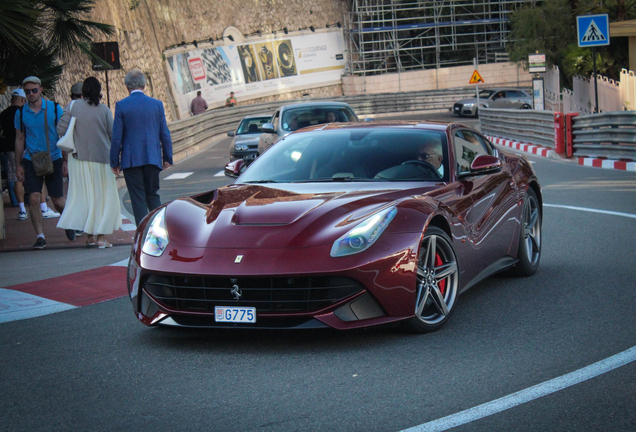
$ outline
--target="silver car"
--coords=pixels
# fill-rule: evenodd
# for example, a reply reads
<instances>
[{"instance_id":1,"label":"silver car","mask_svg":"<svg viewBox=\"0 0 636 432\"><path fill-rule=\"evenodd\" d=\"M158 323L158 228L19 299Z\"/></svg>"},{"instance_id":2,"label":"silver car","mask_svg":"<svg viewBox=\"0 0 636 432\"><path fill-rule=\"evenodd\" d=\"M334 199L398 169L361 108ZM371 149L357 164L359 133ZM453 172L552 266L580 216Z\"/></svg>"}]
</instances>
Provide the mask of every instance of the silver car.
<instances>
[{"instance_id":1,"label":"silver car","mask_svg":"<svg viewBox=\"0 0 636 432\"><path fill-rule=\"evenodd\" d=\"M493 89L480 89L479 96L479 105L484 108L526 109L531 109L533 103L531 94L524 90L512 88L495 88ZM456 102L453 107L453 113L462 116L478 116L477 97L474 98L464 99Z\"/></svg>"},{"instance_id":2,"label":"silver car","mask_svg":"<svg viewBox=\"0 0 636 432\"><path fill-rule=\"evenodd\" d=\"M236 131L230 131L226 134L230 137L233 137L230 147L230 162L238 159L242 159L249 163L256 158L258 144L259 138L262 132L262 126L271 120L271 115L251 115L243 118L240 123Z\"/></svg>"},{"instance_id":3,"label":"silver car","mask_svg":"<svg viewBox=\"0 0 636 432\"><path fill-rule=\"evenodd\" d=\"M270 122L263 125L262 128L263 132L260 137L258 144L258 155L260 155L281 139L293 131L309 126L337 122L359 122L358 118L351 107L347 103L326 101L324 102L311 102L291 104L280 107L272 117Z\"/></svg>"}]
</instances>

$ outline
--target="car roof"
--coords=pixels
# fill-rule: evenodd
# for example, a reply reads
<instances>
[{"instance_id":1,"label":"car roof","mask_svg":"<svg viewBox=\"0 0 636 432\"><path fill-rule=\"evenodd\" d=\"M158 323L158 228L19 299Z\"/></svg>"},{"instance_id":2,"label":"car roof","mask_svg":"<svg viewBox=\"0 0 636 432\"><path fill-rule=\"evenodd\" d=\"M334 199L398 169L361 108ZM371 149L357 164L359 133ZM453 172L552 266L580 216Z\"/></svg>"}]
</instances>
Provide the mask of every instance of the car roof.
<instances>
[{"instance_id":1,"label":"car roof","mask_svg":"<svg viewBox=\"0 0 636 432\"><path fill-rule=\"evenodd\" d=\"M340 123L321 124L307 127L301 130L304 132L320 130L364 129L408 129L431 130L444 131L458 127L470 129L474 129L461 123L437 121L432 120L412 121L391 120L389 121L384 121Z\"/></svg>"},{"instance_id":2,"label":"car roof","mask_svg":"<svg viewBox=\"0 0 636 432\"><path fill-rule=\"evenodd\" d=\"M314 101L308 102L295 103L281 106L281 110L284 109L296 108L311 107L323 107L327 106L332 107L346 107L352 109L348 104L344 102L334 101Z\"/></svg>"},{"instance_id":3,"label":"car roof","mask_svg":"<svg viewBox=\"0 0 636 432\"><path fill-rule=\"evenodd\" d=\"M260 114L256 115L248 115L244 117L243 118L242 120L248 119L259 118L271 118L272 116L272 114Z\"/></svg>"}]
</instances>

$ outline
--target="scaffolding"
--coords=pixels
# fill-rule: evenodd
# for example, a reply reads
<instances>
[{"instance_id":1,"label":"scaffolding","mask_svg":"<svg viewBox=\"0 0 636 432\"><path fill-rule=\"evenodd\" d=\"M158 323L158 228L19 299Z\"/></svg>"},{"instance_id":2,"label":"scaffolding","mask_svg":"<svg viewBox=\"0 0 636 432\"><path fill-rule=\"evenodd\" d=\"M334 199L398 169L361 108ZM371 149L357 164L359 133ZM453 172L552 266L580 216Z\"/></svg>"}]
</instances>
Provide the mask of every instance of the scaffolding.
<instances>
[{"instance_id":1,"label":"scaffolding","mask_svg":"<svg viewBox=\"0 0 636 432\"><path fill-rule=\"evenodd\" d=\"M479 63L507 61L506 43L508 38L510 15L525 3L534 4L538 1L500 0L440 0L426 1L392 0L352 0L351 12L346 15L345 30L349 53L348 73L354 75L371 75L419 69L425 69L472 64L475 57Z\"/></svg>"}]
</instances>

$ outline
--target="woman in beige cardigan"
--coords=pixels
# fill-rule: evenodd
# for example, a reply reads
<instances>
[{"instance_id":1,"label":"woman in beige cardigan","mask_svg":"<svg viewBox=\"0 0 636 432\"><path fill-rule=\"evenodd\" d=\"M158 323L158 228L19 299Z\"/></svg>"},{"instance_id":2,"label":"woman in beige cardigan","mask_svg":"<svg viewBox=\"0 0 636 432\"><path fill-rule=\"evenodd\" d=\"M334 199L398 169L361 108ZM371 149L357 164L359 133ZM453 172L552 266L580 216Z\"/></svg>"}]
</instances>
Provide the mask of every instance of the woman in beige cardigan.
<instances>
[{"instance_id":1,"label":"woman in beige cardigan","mask_svg":"<svg viewBox=\"0 0 636 432\"><path fill-rule=\"evenodd\" d=\"M65 134L72 116L76 118L74 133L75 152L68 158L69 184L66 206L57 226L64 229L81 230L87 233L86 247L94 245L96 235L98 248L113 247L105 239L105 235L111 234L121 226L121 210L115 177L110 168L110 146L112 134L113 118L111 111L107 106L99 102L101 98L101 85L95 77L89 77L84 82L82 88L83 99L75 100L66 107L57 127L58 134L61 136Z\"/></svg>"}]
</instances>

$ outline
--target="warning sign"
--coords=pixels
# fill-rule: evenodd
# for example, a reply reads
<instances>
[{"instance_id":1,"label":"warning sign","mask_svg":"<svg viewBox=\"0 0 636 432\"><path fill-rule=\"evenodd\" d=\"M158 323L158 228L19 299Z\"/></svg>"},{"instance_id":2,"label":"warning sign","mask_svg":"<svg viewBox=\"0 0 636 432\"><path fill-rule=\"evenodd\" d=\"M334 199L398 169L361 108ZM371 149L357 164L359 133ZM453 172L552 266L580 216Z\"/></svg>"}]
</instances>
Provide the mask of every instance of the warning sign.
<instances>
[{"instance_id":1,"label":"warning sign","mask_svg":"<svg viewBox=\"0 0 636 432\"><path fill-rule=\"evenodd\" d=\"M477 70L474 70L474 71L470 79L469 84L481 84L485 82Z\"/></svg>"}]
</instances>

